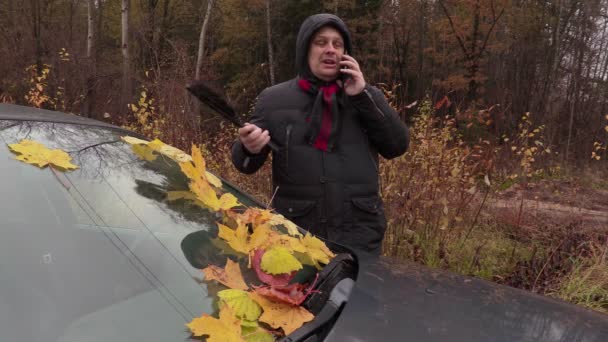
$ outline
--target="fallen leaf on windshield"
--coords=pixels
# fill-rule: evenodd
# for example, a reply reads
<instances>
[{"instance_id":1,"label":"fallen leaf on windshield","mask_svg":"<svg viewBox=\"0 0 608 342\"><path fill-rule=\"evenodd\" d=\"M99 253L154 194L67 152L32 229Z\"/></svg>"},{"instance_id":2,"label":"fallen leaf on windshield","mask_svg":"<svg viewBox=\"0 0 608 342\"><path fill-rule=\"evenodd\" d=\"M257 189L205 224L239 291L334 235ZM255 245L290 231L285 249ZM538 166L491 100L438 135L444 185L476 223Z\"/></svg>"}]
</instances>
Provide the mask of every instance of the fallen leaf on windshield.
<instances>
[{"instance_id":1,"label":"fallen leaf on windshield","mask_svg":"<svg viewBox=\"0 0 608 342\"><path fill-rule=\"evenodd\" d=\"M240 321L228 306L225 305L220 308L219 320L209 315L204 314L200 317L194 319L186 325L190 330L193 336L198 337L205 335L208 336L206 340L208 342L243 342L244 340L241 336L241 328Z\"/></svg>"},{"instance_id":2,"label":"fallen leaf on windshield","mask_svg":"<svg viewBox=\"0 0 608 342\"><path fill-rule=\"evenodd\" d=\"M267 251L266 251L262 257L260 265L262 270L265 272L273 275L290 273L298 270L302 269L302 265L290 252L287 248L281 247L274 247Z\"/></svg>"},{"instance_id":3,"label":"fallen leaf on windshield","mask_svg":"<svg viewBox=\"0 0 608 342\"><path fill-rule=\"evenodd\" d=\"M184 162L192 161L192 157L183 151L165 143L158 139L155 139L147 144L150 148L162 154L179 163Z\"/></svg>"},{"instance_id":4,"label":"fallen leaf on windshield","mask_svg":"<svg viewBox=\"0 0 608 342\"><path fill-rule=\"evenodd\" d=\"M229 193L222 194L219 199L214 189L210 186L208 182L200 178L190 181L190 189L204 205L210 207L213 211L226 210L233 208L240 205L237 198L233 195Z\"/></svg>"},{"instance_id":5,"label":"fallen leaf on windshield","mask_svg":"<svg viewBox=\"0 0 608 342\"><path fill-rule=\"evenodd\" d=\"M262 270L260 266L261 260L265 252L264 250L259 249L255 251L252 260L252 266L259 280L266 284L273 286L287 286L294 277L297 272L292 272L287 274L273 275L267 273Z\"/></svg>"},{"instance_id":6,"label":"fallen leaf on windshield","mask_svg":"<svg viewBox=\"0 0 608 342\"><path fill-rule=\"evenodd\" d=\"M244 280L238 263L234 262L230 259L227 259L226 265L224 269L221 268L214 265L210 265L203 270L205 277L204 279L208 281L215 280L228 287L234 289L247 290L248 288Z\"/></svg>"},{"instance_id":7,"label":"fallen leaf on windshield","mask_svg":"<svg viewBox=\"0 0 608 342\"><path fill-rule=\"evenodd\" d=\"M43 168L49 165L54 168L63 171L73 170L79 167L73 164L72 165L70 155L64 151L57 149L51 150L42 144L31 140L23 140L16 144L9 144L9 149L14 153L19 155L15 159Z\"/></svg>"},{"instance_id":8,"label":"fallen leaf on windshield","mask_svg":"<svg viewBox=\"0 0 608 342\"><path fill-rule=\"evenodd\" d=\"M248 255L254 250L261 246L266 242L268 238L273 232L269 227L264 225L256 227L253 233L249 235L247 225L243 222L237 220L237 228L233 229L225 225L218 223L219 231L218 237L226 241L231 248L238 252Z\"/></svg>"},{"instance_id":9,"label":"fallen leaf on windshield","mask_svg":"<svg viewBox=\"0 0 608 342\"><path fill-rule=\"evenodd\" d=\"M219 188L222 186L221 180L212 174L206 171L206 164L201 151L196 145L192 145L192 155L190 161L180 163L180 167L182 171L190 180L195 181L203 180Z\"/></svg>"},{"instance_id":10,"label":"fallen leaf on windshield","mask_svg":"<svg viewBox=\"0 0 608 342\"><path fill-rule=\"evenodd\" d=\"M273 214L269 209L252 208L248 208L242 213L236 213L229 215L245 223L254 225L255 226L262 225L268 222L271 218Z\"/></svg>"},{"instance_id":11,"label":"fallen leaf on windshield","mask_svg":"<svg viewBox=\"0 0 608 342\"><path fill-rule=\"evenodd\" d=\"M146 145L131 145L131 148L133 151L140 159L148 161L153 161L157 159L158 155L151 148Z\"/></svg>"},{"instance_id":12,"label":"fallen leaf on windshield","mask_svg":"<svg viewBox=\"0 0 608 342\"><path fill-rule=\"evenodd\" d=\"M271 225L283 225L287 230L289 235L294 236L300 236L302 235L295 224L286 218L282 215L278 214L273 214L271 219L269 221Z\"/></svg>"},{"instance_id":13,"label":"fallen leaf on windshield","mask_svg":"<svg viewBox=\"0 0 608 342\"><path fill-rule=\"evenodd\" d=\"M275 339L274 335L263 329L259 328L256 329L251 332L248 331L244 328L242 332L242 336L245 341L248 342L275 342Z\"/></svg>"},{"instance_id":14,"label":"fallen leaf on windshield","mask_svg":"<svg viewBox=\"0 0 608 342\"><path fill-rule=\"evenodd\" d=\"M275 329L282 328L285 334L288 335L300 327L305 323L311 321L314 317L314 315L302 307L272 301L261 295L253 292L248 293L249 297L259 304L262 308L263 312L259 319L259 321L266 323Z\"/></svg>"},{"instance_id":15,"label":"fallen leaf on windshield","mask_svg":"<svg viewBox=\"0 0 608 342\"><path fill-rule=\"evenodd\" d=\"M327 265L331 259L336 255L330 251L324 242L308 233L300 240L300 241L305 248L306 249L305 253L309 256L314 266L320 269L321 267L320 263Z\"/></svg>"},{"instance_id":16,"label":"fallen leaf on windshield","mask_svg":"<svg viewBox=\"0 0 608 342\"><path fill-rule=\"evenodd\" d=\"M184 162L192 161L192 158L185 152L167 144L158 139L152 141L148 141L129 136L124 136L120 138L131 145L134 152L143 159L151 161L155 160L157 156L153 155L151 151L155 151L179 163Z\"/></svg>"},{"instance_id":17,"label":"fallen leaf on windshield","mask_svg":"<svg viewBox=\"0 0 608 342\"><path fill-rule=\"evenodd\" d=\"M258 303L248 296L248 292L236 289L230 289L226 290L218 291L218 296L223 303L227 304L237 317L243 319L250 321L254 321L258 319L261 313L261 308Z\"/></svg>"},{"instance_id":18,"label":"fallen leaf on windshield","mask_svg":"<svg viewBox=\"0 0 608 342\"><path fill-rule=\"evenodd\" d=\"M276 302L283 302L287 304L296 305L301 305L307 297L312 291L314 284L308 287L302 284L294 283L286 286L277 287L269 286L259 287L254 290L254 292L264 296Z\"/></svg>"}]
</instances>

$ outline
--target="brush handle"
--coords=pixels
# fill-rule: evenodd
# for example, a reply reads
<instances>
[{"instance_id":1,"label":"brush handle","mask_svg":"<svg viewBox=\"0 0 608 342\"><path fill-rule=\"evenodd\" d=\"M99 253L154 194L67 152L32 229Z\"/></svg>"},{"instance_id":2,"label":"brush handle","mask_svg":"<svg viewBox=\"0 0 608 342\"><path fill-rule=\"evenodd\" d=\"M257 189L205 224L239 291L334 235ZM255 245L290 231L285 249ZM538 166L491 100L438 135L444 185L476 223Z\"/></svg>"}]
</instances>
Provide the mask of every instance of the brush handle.
<instances>
[{"instance_id":1,"label":"brush handle","mask_svg":"<svg viewBox=\"0 0 608 342\"><path fill-rule=\"evenodd\" d=\"M279 148L274 141L270 140L268 144L267 144L271 149L274 152L279 152Z\"/></svg>"}]
</instances>

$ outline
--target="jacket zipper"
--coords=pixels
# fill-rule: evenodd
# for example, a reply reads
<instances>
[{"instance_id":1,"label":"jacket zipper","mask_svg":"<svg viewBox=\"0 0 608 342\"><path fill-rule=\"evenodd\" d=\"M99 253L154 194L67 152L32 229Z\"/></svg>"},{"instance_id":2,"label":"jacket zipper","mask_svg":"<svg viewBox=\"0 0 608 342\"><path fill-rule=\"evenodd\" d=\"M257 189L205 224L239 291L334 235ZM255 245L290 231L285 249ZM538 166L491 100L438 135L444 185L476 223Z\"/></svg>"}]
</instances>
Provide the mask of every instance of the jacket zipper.
<instances>
[{"instance_id":1,"label":"jacket zipper","mask_svg":"<svg viewBox=\"0 0 608 342\"><path fill-rule=\"evenodd\" d=\"M377 105L369 91L366 89L363 90L368 97L371 101L376 109L380 114L380 115L383 119L385 116L385 115L382 111Z\"/></svg>"},{"instance_id":2,"label":"jacket zipper","mask_svg":"<svg viewBox=\"0 0 608 342\"><path fill-rule=\"evenodd\" d=\"M286 134L285 153L285 168L286 174L289 174L289 143L291 134L292 126L290 123L286 128Z\"/></svg>"}]
</instances>

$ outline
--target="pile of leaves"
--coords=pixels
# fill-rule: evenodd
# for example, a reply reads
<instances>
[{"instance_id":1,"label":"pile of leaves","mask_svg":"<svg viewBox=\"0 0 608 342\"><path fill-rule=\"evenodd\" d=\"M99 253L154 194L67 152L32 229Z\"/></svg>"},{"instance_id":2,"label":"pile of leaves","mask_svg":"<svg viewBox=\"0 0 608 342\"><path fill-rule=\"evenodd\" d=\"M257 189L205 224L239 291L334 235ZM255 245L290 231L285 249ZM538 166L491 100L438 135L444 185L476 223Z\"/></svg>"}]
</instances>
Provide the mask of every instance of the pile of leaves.
<instances>
[{"instance_id":1,"label":"pile of leaves","mask_svg":"<svg viewBox=\"0 0 608 342\"><path fill-rule=\"evenodd\" d=\"M293 281L306 264L319 270L335 256L321 240L309 234L302 235L295 224L269 209L255 208L246 208L231 193L222 193L222 181L206 170L205 161L198 146L193 146L191 156L158 140L149 142L131 137L122 137L124 141L131 144L134 153L144 160L153 161L161 155L175 160L189 181L189 190L167 192L167 201L188 200L201 207L219 214L217 240L228 245L234 254L246 259L248 268L253 269L259 283L246 284L239 264L227 257L224 265L210 265L203 270L205 281L218 283L227 288L218 292L219 313L216 317L206 314L192 320L187 326L195 337L207 336L207 341L273 341L277 338L289 334L315 317L301 305L312 291L316 278L307 283Z\"/></svg>"},{"instance_id":2,"label":"pile of leaves","mask_svg":"<svg viewBox=\"0 0 608 342\"><path fill-rule=\"evenodd\" d=\"M130 144L133 152L142 160L153 161L162 156L173 160L178 163L183 173L189 180L189 190L167 192L167 201L188 200L203 208L218 213L218 235L216 239L229 246L232 252L239 257L246 258L248 268L253 269L259 284L246 284L239 264L227 257L224 265L210 265L203 270L205 282L216 282L227 288L218 292L218 317L206 314L193 319L187 326L195 337L206 336L208 342L218 341L229 342L235 341L258 342L273 341L277 338L289 334L315 317L301 305L313 289L316 279L306 284L294 281L297 274L308 264L318 271L335 256L323 242L310 234L302 235L295 224L269 209L248 208L243 205L231 193L221 193L222 181L206 170L205 161L198 147L192 146L192 156L157 139L151 142L127 136L121 139ZM72 164L69 154L61 150L51 150L42 144L29 140L25 140L8 146L17 155L16 159L43 168L49 166L53 172L74 170L79 167Z\"/></svg>"}]
</instances>

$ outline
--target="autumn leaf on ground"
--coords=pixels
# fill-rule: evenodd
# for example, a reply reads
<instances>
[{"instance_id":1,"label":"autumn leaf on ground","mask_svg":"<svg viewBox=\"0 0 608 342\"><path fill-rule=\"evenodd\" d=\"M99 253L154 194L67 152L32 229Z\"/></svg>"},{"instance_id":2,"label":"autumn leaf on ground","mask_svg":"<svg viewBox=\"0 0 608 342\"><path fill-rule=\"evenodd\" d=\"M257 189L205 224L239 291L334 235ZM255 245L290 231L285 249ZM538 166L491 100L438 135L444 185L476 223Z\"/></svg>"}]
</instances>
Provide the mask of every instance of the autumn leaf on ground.
<instances>
[{"instance_id":1,"label":"autumn leaf on ground","mask_svg":"<svg viewBox=\"0 0 608 342\"><path fill-rule=\"evenodd\" d=\"M248 234L248 229L246 224L237 220L237 228L233 229L218 222L219 231L218 236L227 242L229 246L238 252L248 255L252 251L261 246L268 238L272 233L271 229L263 225L257 227L251 235Z\"/></svg>"},{"instance_id":2,"label":"autumn leaf on ground","mask_svg":"<svg viewBox=\"0 0 608 342\"><path fill-rule=\"evenodd\" d=\"M259 321L266 323L275 329L282 328L285 334L288 335L300 327L305 323L311 321L314 317L314 315L302 307L272 301L265 297L254 292L248 293L249 297L258 303L262 307L263 312L259 319Z\"/></svg>"},{"instance_id":3,"label":"autumn leaf on ground","mask_svg":"<svg viewBox=\"0 0 608 342\"><path fill-rule=\"evenodd\" d=\"M269 222L272 226L277 225L283 225L287 230L289 235L294 236L300 236L302 235L295 224L286 218L282 215L278 214L273 214L273 215Z\"/></svg>"},{"instance_id":4,"label":"autumn leaf on ground","mask_svg":"<svg viewBox=\"0 0 608 342\"><path fill-rule=\"evenodd\" d=\"M228 287L234 289L247 290L248 288L244 280L238 263L234 262L228 258L224 269L221 268L214 265L211 265L202 270L205 275L204 279L208 281L215 280Z\"/></svg>"},{"instance_id":5,"label":"autumn leaf on ground","mask_svg":"<svg viewBox=\"0 0 608 342\"><path fill-rule=\"evenodd\" d=\"M233 311L236 317L250 321L254 321L258 319L261 313L261 308L256 301L252 300L248 295L248 292L236 289L229 289L227 290L219 291L218 296L222 302L228 305Z\"/></svg>"},{"instance_id":6,"label":"autumn leaf on ground","mask_svg":"<svg viewBox=\"0 0 608 342\"><path fill-rule=\"evenodd\" d=\"M244 341L241 335L241 328L240 321L228 306L225 305L220 308L219 320L209 315L204 314L200 317L194 319L186 325L190 330L193 336L198 337L205 335L208 336L206 340L208 342L242 342Z\"/></svg>"},{"instance_id":7,"label":"autumn leaf on ground","mask_svg":"<svg viewBox=\"0 0 608 342\"><path fill-rule=\"evenodd\" d=\"M263 256L266 251L259 249L256 250L252 259L252 266L254 269L259 280L269 285L274 286L287 286L294 277L297 272L295 271L290 273L277 275L272 275L265 272L261 269L260 263Z\"/></svg>"},{"instance_id":8,"label":"autumn leaf on ground","mask_svg":"<svg viewBox=\"0 0 608 342\"><path fill-rule=\"evenodd\" d=\"M274 275L288 273L302 269L302 265L289 251L289 250L283 247L274 247L267 251L266 251L262 257L260 265L263 271L270 274Z\"/></svg>"},{"instance_id":9,"label":"autumn leaf on ground","mask_svg":"<svg viewBox=\"0 0 608 342\"><path fill-rule=\"evenodd\" d=\"M9 144L9 149L14 153L19 155L15 159L43 168L49 165L54 168L63 171L73 170L79 167L71 163L71 158L69 154L59 149L51 150L42 144L31 140L22 140L16 144Z\"/></svg>"}]
</instances>

